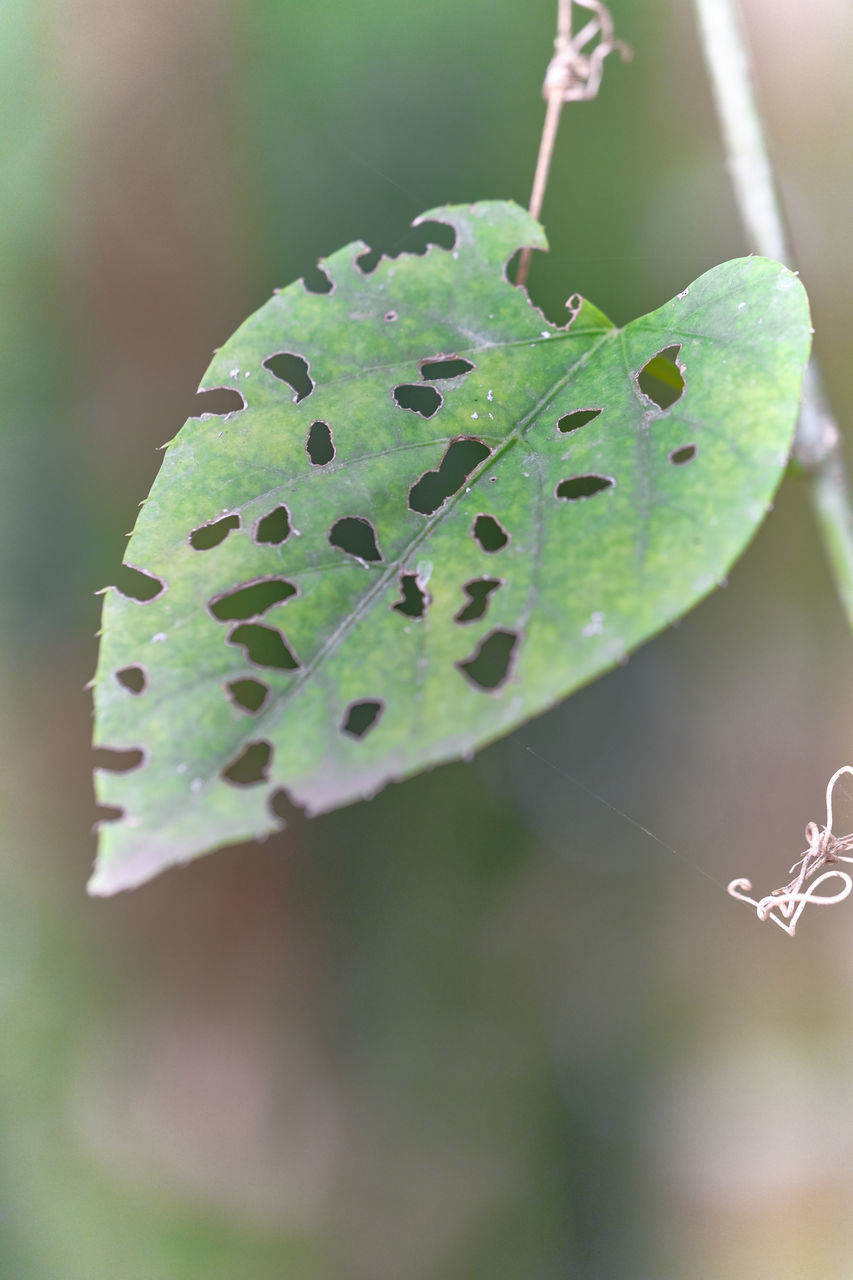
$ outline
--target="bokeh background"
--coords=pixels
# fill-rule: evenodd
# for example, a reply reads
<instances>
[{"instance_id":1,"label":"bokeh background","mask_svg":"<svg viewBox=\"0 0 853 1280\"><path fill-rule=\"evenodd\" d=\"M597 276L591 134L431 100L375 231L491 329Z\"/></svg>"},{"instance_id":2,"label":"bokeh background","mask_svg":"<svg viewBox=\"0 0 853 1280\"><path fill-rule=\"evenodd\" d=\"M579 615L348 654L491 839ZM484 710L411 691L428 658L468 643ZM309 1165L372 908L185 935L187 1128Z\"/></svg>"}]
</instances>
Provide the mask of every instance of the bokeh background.
<instances>
[{"instance_id":1,"label":"bokeh background","mask_svg":"<svg viewBox=\"0 0 853 1280\"><path fill-rule=\"evenodd\" d=\"M721 885L739 873L770 889L801 849L805 820L822 818L826 778L853 755L852 651L810 518L803 482L792 478L728 585L619 669L477 758L388 789L372 802L292 827L266 844L224 851L115 900L87 900L83 889L93 855L89 696L101 586L109 583L166 441L189 413L209 355L255 307L326 253L357 237L392 252L417 213L443 202L528 195L543 110L539 89L553 34L553 1L245 0L4 0L0 14L0 398L4 420L0 517L0 805L0 1276L20 1280L683 1280L846 1280L853 1271L853 904L805 917L793 942L727 898ZM660 304L707 267L743 252L689 6L684 0L612 0L618 33L637 51L631 66L609 63L599 101L567 110L544 214L553 250L534 263L530 291L553 314L578 290L620 322ZM853 390L849 352L853 270L853 15L844 0L749 0L746 9L773 148L829 388L843 421ZM582 788L629 813L677 852L669 853Z\"/></svg>"}]
</instances>

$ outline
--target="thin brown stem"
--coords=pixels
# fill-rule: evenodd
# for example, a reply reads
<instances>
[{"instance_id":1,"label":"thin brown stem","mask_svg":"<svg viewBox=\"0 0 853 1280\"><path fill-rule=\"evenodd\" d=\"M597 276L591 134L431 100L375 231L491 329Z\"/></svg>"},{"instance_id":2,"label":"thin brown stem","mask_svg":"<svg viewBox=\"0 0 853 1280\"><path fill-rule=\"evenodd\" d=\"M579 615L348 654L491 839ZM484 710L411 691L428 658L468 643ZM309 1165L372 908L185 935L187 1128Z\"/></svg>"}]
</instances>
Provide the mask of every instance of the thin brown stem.
<instances>
[{"instance_id":1,"label":"thin brown stem","mask_svg":"<svg viewBox=\"0 0 853 1280\"><path fill-rule=\"evenodd\" d=\"M556 83L547 94L547 105L529 206L531 216L539 220L544 199L564 98L564 87ZM555 42L555 48L558 53L570 45L572 36L572 0L558 0L557 36ZM527 247L522 250L515 281L516 285L524 285L527 279L533 250Z\"/></svg>"},{"instance_id":2,"label":"thin brown stem","mask_svg":"<svg viewBox=\"0 0 853 1280\"><path fill-rule=\"evenodd\" d=\"M553 151L564 101L562 89L558 86L550 92L548 99L529 208L530 215L539 221L548 180ZM515 283L521 285L526 284L533 250L526 246L521 253Z\"/></svg>"},{"instance_id":3,"label":"thin brown stem","mask_svg":"<svg viewBox=\"0 0 853 1280\"><path fill-rule=\"evenodd\" d=\"M547 69L543 91L547 106L529 206L529 213L538 220L542 210L563 103L596 97L600 82L604 58L616 48L625 61L632 55L628 47L613 38L613 24L608 10L601 0L576 0L582 7L592 11L594 16L576 36L572 35L572 0L558 0L557 36L554 43L555 52ZM526 283L532 254L531 248L523 248L520 258L515 283L520 286ZM601 40L590 52L584 53L585 46L598 36Z\"/></svg>"}]
</instances>

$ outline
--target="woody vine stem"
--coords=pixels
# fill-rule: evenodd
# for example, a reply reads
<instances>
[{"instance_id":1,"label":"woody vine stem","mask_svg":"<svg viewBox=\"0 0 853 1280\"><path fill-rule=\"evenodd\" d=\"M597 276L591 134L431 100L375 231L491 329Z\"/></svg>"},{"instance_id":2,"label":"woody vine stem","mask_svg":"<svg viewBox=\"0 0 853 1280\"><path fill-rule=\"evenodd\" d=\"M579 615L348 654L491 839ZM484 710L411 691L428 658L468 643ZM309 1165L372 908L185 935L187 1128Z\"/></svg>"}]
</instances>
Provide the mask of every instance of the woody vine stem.
<instances>
[{"instance_id":1,"label":"woody vine stem","mask_svg":"<svg viewBox=\"0 0 853 1280\"><path fill-rule=\"evenodd\" d=\"M712 87L735 198L750 248L793 268L794 261L786 233L752 82L746 43L735 0L694 0L700 37ZM793 458L809 473L810 499L842 606L853 630L853 500L844 461L841 434L826 401L818 363L813 356L804 378L801 411L793 446Z\"/></svg>"}]
</instances>

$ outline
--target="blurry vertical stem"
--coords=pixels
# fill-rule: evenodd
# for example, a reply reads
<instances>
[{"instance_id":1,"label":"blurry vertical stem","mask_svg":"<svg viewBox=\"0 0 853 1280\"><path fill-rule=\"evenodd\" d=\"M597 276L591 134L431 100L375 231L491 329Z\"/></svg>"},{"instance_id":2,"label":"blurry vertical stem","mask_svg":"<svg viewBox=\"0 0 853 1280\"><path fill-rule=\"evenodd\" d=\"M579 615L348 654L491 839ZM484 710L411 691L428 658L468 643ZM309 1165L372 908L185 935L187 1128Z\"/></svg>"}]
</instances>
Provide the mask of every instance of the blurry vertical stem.
<instances>
[{"instance_id":1,"label":"blurry vertical stem","mask_svg":"<svg viewBox=\"0 0 853 1280\"><path fill-rule=\"evenodd\" d=\"M548 90L545 121L543 126L529 207L530 215L539 222L550 169L552 156L564 100L564 91L562 85L556 83ZM558 32L554 49L571 42L571 0L558 0ZM526 283L533 250L527 247L522 250L515 281L516 285L522 285Z\"/></svg>"},{"instance_id":2,"label":"blurry vertical stem","mask_svg":"<svg viewBox=\"0 0 853 1280\"><path fill-rule=\"evenodd\" d=\"M539 221L563 103L595 98L600 84L604 59L612 50L618 50L625 61L632 53L627 46L614 39L612 19L606 5L599 0L574 0L582 7L592 11L594 16L573 39L572 32L572 0L558 0L557 35L554 42L555 52L547 69L542 93L547 104L529 207L530 215ZM532 253L531 248L524 248L520 256L515 285L526 284ZM600 42L587 54L582 49L598 35Z\"/></svg>"},{"instance_id":3,"label":"blurry vertical stem","mask_svg":"<svg viewBox=\"0 0 853 1280\"><path fill-rule=\"evenodd\" d=\"M793 256L788 242L753 87L745 39L734 0L694 0L702 46L710 78L736 201L750 247L762 254L793 267ZM802 404L792 455L810 474L810 498L843 609L853 630L853 501L843 458L840 432L825 399L819 368L814 356L806 371L803 385Z\"/></svg>"}]
</instances>

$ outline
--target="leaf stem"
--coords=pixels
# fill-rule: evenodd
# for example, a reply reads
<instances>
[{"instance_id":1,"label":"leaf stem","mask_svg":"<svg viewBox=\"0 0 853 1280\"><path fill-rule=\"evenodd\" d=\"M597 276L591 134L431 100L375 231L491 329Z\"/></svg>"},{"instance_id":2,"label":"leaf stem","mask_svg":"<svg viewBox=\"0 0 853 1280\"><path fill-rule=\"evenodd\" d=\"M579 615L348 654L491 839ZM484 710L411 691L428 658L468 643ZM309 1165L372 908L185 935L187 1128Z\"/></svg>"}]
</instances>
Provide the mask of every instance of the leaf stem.
<instances>
[{"instance_id":1,"label":"leaf stem","mask_svg":"<svg viewBox=\"0 0 853 1280\"><path fill-rule=\"evenodd\" d=\"M540 143L529 206L530 215L539 221L549 175L551 162L564 100L564 91L560 84L554 83L548 92L546 112ZM566 46L571 42L572 29L571 0L558 0L558 17L555 47ZM524 285L527 279L533 250L526 246L521 253L515 281L515 285Z\"/></svg>"},{"instance_id":2,"label":"leaf stem","mask_svg":"<svg viewBox=\"0 0 853 1280\"><path fill-rule=\"evenodd\" d=\"M529 207L530 214L539 221L549 174L551 160L563 104L562 92L558 88L550 92L548 101ZM532 255L532 248L526 247L522 249L515 281L515 285L524 285L527 279Z\"/></svg>"},{"instance_id":3,"label":"leaf stem","mask_svg":"<svg viewBox=\"0 0 853 1280\"><path fill-rule=\"evenodd\" d=\"M793 267L793 256L787 236L753 85L746 41L737 10L736 0L694 0L700 39L711 82L729 173L741 219L750 246L761 254ZM793 445L793 457L810 472L810 499L841 603L853 630L853 497L843 458L841 434L827 402L817 361L813 355L804 377L800 415Z\"/></svg>"},{"instance_id":4,"label":"leaf stem","mask_svg":"<svg viewBox=\"0 0 853 1280\"><path fill-rule=\"evenodd\" d=\"M617 50L625 61L633 55L627 45L614 39L612 19L606 5L600 0L575 0L581 7L591 10L594 16L573 39L572 32L572 0L558 0L557 35L554 42L555 52L547 69L542 92L547 104L529 207L530 215L539 220L544 199L562 107L567 102L595 98L599 88L604 60L610 52ZM521 253L515 280L516 285L526 284L532 253L531 248L524 248ZM587 54L582 50L598 35L600 42Z\"/></svg>"}]
</instances>

